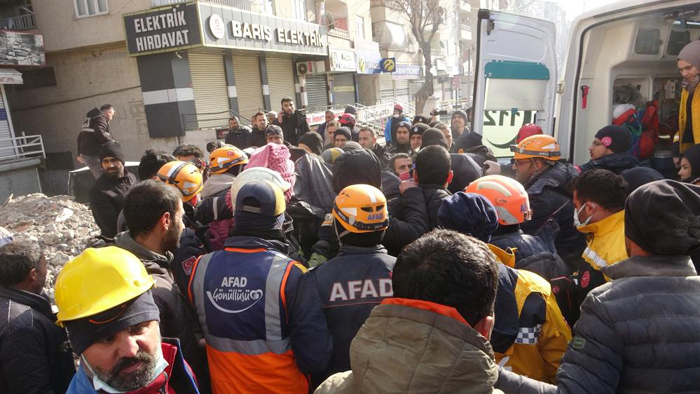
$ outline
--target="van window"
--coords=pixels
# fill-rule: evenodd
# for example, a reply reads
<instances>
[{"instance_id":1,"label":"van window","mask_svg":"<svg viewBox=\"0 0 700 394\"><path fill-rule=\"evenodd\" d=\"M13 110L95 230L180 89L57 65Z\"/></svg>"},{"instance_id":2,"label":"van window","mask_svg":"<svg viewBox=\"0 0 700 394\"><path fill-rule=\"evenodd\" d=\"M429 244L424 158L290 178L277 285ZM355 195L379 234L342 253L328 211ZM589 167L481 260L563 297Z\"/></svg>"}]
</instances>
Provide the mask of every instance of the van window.
<instances>
[{"instance_id":1,"label":"van window","mask_svg":"<svg viewBox=\"0 0 700 394\"><path fill-rule=\"evenodd\" d=\"M672 56L677 56L685 45L691 42L690 36L690 32L688 31L671 30L668 42L667 49L667 55Z\"/></svg>"},{"instance_id":2,"label":"van window","mask_svg":"<svg viewBox=\"0 0 700 394\"><path fill-rule=\"evenodd\" d=\"M637 37L635 43L635 53L643 55L658 55L660 47L661 42L660 37L660 30L656 29L642 28L638 30Z\"/></svg>"}]
</instances>

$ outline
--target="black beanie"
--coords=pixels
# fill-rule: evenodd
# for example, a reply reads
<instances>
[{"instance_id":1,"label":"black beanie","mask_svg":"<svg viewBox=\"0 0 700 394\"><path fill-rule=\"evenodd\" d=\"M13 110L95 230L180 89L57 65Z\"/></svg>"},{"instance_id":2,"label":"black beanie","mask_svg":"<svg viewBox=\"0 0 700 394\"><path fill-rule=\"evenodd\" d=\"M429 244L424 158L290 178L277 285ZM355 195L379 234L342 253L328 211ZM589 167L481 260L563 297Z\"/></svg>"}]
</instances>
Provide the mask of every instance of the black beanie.
<instances>
[{"instance_id":1,"label":"black beanie","mask_svg":"<svg viewBox=\"0 0 700 394\"><path fill-rule=\"evenodd\" d=\"M368 184L381 190L381 163L377 157L371 150L365 149L358 150L346 151L336 159L333 172L332 185L335 192L338 193L343 189L348 186L356 184Z\"/></svg>"},{"instance_id":2,"label":"black beanie","mask_svg":"<svg viewBox=\"0 0 700 394\"><path fill-rule=\"evenodd\" d=\"M354 106L350 105L349 105L345 107L344 113L348 113L351 114L356 115L356 108Z\"/></svg>"},{"instance_id":3,"label":"black beanie","mask_svg":"<svg viewBox=\"0 0 700 394\"><path fill-rule=\"evenodd\" d=\"M631 147L632 142L630 132L625 127L616 125L608 125L599 130L594 137L599 139L603 145L611 150L615 153L620 153L627 152Z\"/></svg>"},{"instance_id":4,"label":"black beanie","mask_svg":"<svg viewBox=\"0 0 700 394\"><path fill-rule=\"evenodd\" d=\"M312 131L303 134L299 140L299 144L303 144L309 147L314 154L319 155L322 153L323 147L323 142L322 138L319 133Z\"/></svg>"},{"instance_id":5,"label":"black beanie","mask_svg":"<svg viewBox=\"0 0 700 394\"><path fill-rule=\"evenodd\" d=\"M625 236L646 251L655 255L691 255L700 250L700 187L671 180L662 180L643 185L631 194L628 198L625 205Z\"/></svg>"},{"instance_id":6,"label":"black beanie","mask_svg":"<svg viewBox=\"0 0 700 394\"><path fill-rule=\"evenodd\" d=\"M692 182L699 178L700 178L700 145L695 145L690 148L686 150L682 153L682 157L686 158L689 163L691 167L691 174L690 179L686 180L689 182Z\"/></svg>"},{"instance_id":7,"label":"black beanie","mask_svg":"<svg viewBox=\"0 0 700 394\"><path fill-rule=\"evenodd\" d=\"M352 140L352 133L349 128L348 128L344 126L336 129L334 136L340 134L345 136L348 142Z\"/></svg>"},{"instance_id":8,"label":"black beanie","mask_svg":"<svg viewBox=\"0 0 700 394\"><path fill-rule=\"evenodd\" d=\"M441 146L446 149L449 149L446 142L444 134L441 130L434 128L428 128L422 135L422 142L421 149L425 148L425 147L433 145L437 145Z\"/></svg>"},{"instance_id":9,"label":"black beanie","mask_svg":"<svg viewBox=\"0 0 700 394\"><path fill-rule=\"evenodd\" d=\"M427 124L419 123L418 123L414 125L409 129L409 138L416 134L418 134L422 135L429 127Z\"/></svg>"},{"instance_id":10,"label":"black beanie","mask_svg":"<svg viewBox=\"0 0 700 394\"><path fill-rule=\"evenodd\" d=\"M113 142L108 142L102 145L99 150L98 155L99 159L103 160L108 157L113 157L119 160L123 165L126 158L122 150L121 145L117 142L111 141Z\"/></svg>"},{"instance_id":11,"label":"black beanie","mask_svg":"<svg viewBox=\"0 0 700 394\"><path fill-rule=\"evenodd\" d=\"M466 112L461 110L456 110L458 111L454 111L451 117L451 119L456 115L461 117L464 119L465 125L468 123L468 118Z\"/></svg>"},{"instance_id":12,"label":"black beanie","mask_svg":"<svg viewBox=\"0 0 700 394\"><path fill-rule=\"evenodd\" d=\"M412 121L412 124L415 125L419 123L426 124L426 125L430 123L431 120L427 117L422 115L415 115Z\"/></svg>"}]
</instances>

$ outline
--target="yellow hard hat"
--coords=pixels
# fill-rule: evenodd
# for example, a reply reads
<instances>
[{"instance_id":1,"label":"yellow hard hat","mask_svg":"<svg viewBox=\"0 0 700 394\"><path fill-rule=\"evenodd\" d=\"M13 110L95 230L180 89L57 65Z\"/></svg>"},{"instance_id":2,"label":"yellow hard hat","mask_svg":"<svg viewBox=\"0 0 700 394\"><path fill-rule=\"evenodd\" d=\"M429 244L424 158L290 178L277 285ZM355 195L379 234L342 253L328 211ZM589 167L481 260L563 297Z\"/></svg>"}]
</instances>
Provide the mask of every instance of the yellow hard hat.
<instances>
[{"instance_id":1,"label":"yellow hard hat","mask_svg":"<svg viewBox=\"0 0 700 394\"><path fill-rule=\"evenodd\" d=\"M546 160L557 161L561 158L561 153L559 145L556 139L552 136L539 134L541 135L533 135L522 140L519 144L511 146L511 150L514 154L515 159L541 158Z\"/></svg>"},{"instance_id":2,"label":"yellow hard hat","mask_svg":"<svg viewBox=\"0 0 700 394\"><path fill-rule=\"evenodd\" d=\"M189 202L201 192L203 188L203 177L200 171L193 163L180 161L173 161L165 164L160 168L157 175L158 179L170 185L177 187L181 193L183 202Z\"/></svg>"},{"instance_id":3,"label":"yellow hard hat","mask_svg":"<svg viewBox=\"0 0 700 394\"><path fill-rule=\"evenodd\" d=\"M384 230L388 227L389 221L386 198L380 190L370 185L362 184L356 184L347 187L340 191L336 198L332 211L334 218L339 221L343 228L352 233L366 233L380 231Z\"/></svg>"},{"instance_id":4,"label":"yellow hard hat","mask_svg":"<svg viewBox=\"0 0 700 394\"><path fill-rule=\"evenodd\" d=\"M223 174L231 168L237 166L248 164L248 158L244 152L234 146L224 146L213 151L210 155L210 162L209 166L212 174Z\"/></svg>"},{"instance_id":5,"label":"yellow hard hat","mask_svg":"<svg viewBox=\"0 0 700 394\"><path fill-rule=\"evenodd\" d=\"M121 248L113 246L101 248L88 248L64 266L57 278L55 288L55 298L58 309L57 324L63 327L63 322L76 320L98 314L120 305L141 295L153 287L155 283L153 279L147 272L143 264L135 255Z\"/></svg>"}]
</instances>

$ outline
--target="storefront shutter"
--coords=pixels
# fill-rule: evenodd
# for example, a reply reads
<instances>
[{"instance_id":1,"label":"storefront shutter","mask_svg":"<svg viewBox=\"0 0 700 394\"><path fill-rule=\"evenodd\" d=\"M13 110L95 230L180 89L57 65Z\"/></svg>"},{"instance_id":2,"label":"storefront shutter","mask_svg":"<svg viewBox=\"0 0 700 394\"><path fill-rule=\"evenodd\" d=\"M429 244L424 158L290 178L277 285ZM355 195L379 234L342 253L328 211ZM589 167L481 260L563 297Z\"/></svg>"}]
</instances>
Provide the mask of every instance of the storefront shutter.
<instances>
[{"instance_id":1,"label":"storefront shutter","mask_svg":"<svg viewBox=\"0 0 700 394\"><path fill-rule=\"evenodd\" d=\"M319 110L324 110L328 107L326 75L307 75L306 78L305 88L307 95L308 102L307 107L307 112L313 112Z\"/></svg>"},{"instance_id":2,"label":"storefront shutter","mask_svg":"<svg viewBox=\"0 0 700 394\"><path fill-rule=\"evenodd\" d=\"M395 100L393 79L391 78L391 74L380 74L379 78L380 82L380 99L384 102L391 102Z\"/></svg>"},{"instance_id":3,"label":"storefront shutter","mask_svg":"<svg viewBox=\"0 0 700 394\"><path fill-rule=\"evenodd\" d=\"M408 80L404 79L394 79L394 83L396 95L396 100L407 105L409 102L413 101L409 96L409 85Z\"/></svg>"},{"instance_id":4,"label":"storefront shutter","mask_svg":"<svg viewBox=\"0 0 700 394\"><path fill-rule=\"evenodd\" d=\"M13 142L8 139L14 138L14 136L10 127L8 112L9 111L3 100L5 96L4 85L0 85L0 147L3 147L0 150L0 156L6 156L14 154L14 149L8 149L14 146Z\"/></svg>"},{"instance_id":5,"label":"storefront shutter","mask_svg":"<svg viewBox=\"0 0 700 394\"><path fill-rule=\"evenodd\" d=\"M334 74L333 90L334 96L334 104L339 105L346 105L350 104L354 105L356 103L355 90L355 82L353 73L343 73L341 74Z\"/></svg>"},{"instance_id":6,"label":"storefront shutter","mask_svg":"<svg viewBox=\"0 0 700 394\"><path fill-rule=\"evenodd\" d=\"M195 107L197 114L195 123L194 117L187 117L185 126L189 129L196 127L203 128L226 126L230 117L229 106L223 59L221 54L215 54L188 52L192 82L194 94Z\"/></svg>"},{"instance_id":7,"label":"storefront shutter","mask_svg":"<svg viewBox=\"0 0 700 394\"><path fill-rule=\"evenodd\" d=\"M270 96L271 110L278 112L281 110L281 98L288 97L295 99L294 79L293 74L294 70L291 58L287 58L267 57L266 61L267 67L268 83L270 91Z\"/></svg>"},{"instance_id":8,"label":"storefront shutter","mask_svg":"<svg viewBox=\"0 0 700 394\"><path fill-rule=\"evenodd\" d=\"M424 81L418 80L410 80L409 83L409 93L410 101L415 101L415 97L417 93L422 87L424 83Z\"/></svg>"},{"instance_id":9,"label":"storefront shutter","mask_svg":"<svg viewBox=\"0 0 700 394\"><path fill-rule=\"evenodd\" d=\"M234 53L233 58L234 77L235 79L240 116L249 120L255 113L264 109L263 96L258 56L242 56ZM249 124L249 121L244 122Z\"/></svg>"}]
</instances>

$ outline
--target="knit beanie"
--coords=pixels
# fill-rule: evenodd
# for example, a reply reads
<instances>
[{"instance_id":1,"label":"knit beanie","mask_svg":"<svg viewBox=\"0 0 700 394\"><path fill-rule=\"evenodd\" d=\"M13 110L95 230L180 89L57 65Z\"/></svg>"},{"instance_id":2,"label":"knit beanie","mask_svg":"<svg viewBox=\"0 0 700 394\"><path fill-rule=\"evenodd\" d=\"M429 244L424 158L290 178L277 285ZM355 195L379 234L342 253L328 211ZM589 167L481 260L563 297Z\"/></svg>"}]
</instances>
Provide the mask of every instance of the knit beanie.
<instances>
[{"instance_id":1,"label":"knit beanie","mask_svg":"<svg viewBox=\"0 0 700 394\"><path fill-rule=\"evenodd\" d=\"M294 163L290 159L291 156L288 148L284 145L270 143L257 149L253 152L245 169L260 167L264 167L277 172L281 175L283 179L291 185L290 189L284 192L286 201L289 202L293 194L294 186L296 179Z\"/></svg>"},{"instance_id":2,"label":"knit beanie","mask_svg":"<svg viewBox=\"0 0 700 394\"><path fill-rule=\"evenodd\" d=\"M438 226L447 229L457 231L463 234L474 236L484 242L489 242L492 234L495 233L498 227L498 221L496 209L488 199L481 195L473 193L458 192L442 202L438 212Z\"/></svg>"},{"instance_id":3,"label":"knit beanie","mask_svg":"<svg viewBox=\"0 0 700 394\"><path fill-rule=\"evenodd\" d=\"M350 105L349 105L345 107L344 113L348 113L354 115L356 115L356 108L354 106Z\"/></svg>"},{"instance_id":4,"label":"knit beanie","mask_svg":"<svg viewBox=\"0 0 700 394\"><path fill-rule=\"evenodd\" d=\"M319 133L312 131L303 134L299 140L299 144L303 144L310 148L312 152L317 155L321 155L323 148L323 142L322 138Z\"/></svg>"},{"instance_id":5,"label":"knit beanie","mask_svg":"<svg viewBox=\"0 0 700 394\"><path fill-rule=\"evenodd\" d=\"M682 153L682 157L686 158L689 163L691 167L691 176L687 181L692 183L700 177L700 145L695 145L690 148L686 150Z\"/></svg>"},{"instance_id":6,"label":"knit beanie","mask_svg":"<svg viewBox=\"0 0 700 394\"><path fill-rule=\"evenodd\" d=\"M342 149L333 147L326 150L321 154L321 156L326 164L331 165L333 165L338 157L344 152Z\"/></svg>"},{"instance_id":7,"label":"knit beanie","mask_svg":"<svg viewBox=\"0 0 700 394\"><path fill-rule=\"evenodd\" d=\"M425 148L425 147L433 145L437 145L441 146L446 149L449 149L446 142L444 134L441 130L434 128L428 128L422 135L422 142L421 149Z\"/></svg>"},{"instance_id":8,"label":"knit beanie","mask_svg":"<svg viewBox=\"0 0 700 394\"><path fill-rule=\"evenodd\" d=\"M117 142L111 141L113 142L108 142L102 145L99 150L98 155L99 159L103 160L108 157L113 157L119 160L124 165L126 158L124 153L123 153L121 145Z\"/></svg>"},{"instance_id":9,"label":"knit beanie","mask_svg":"<svg viewBox=\"0 0 700 394\"><path fill-rule=\"evenodd\" d=\"M353 141L349 141L343 146L342 150L345 152L360 150L363 150L362 146L357 142Z\"/></svg>"},{"instance_id":10,"label":"knit beanie","mask_svg":"<svg viewBox=\"0 0 700 394\"><path fill-rule=\"evenodd\" d=\"M689 63L700 71L700 40L697 41L693 41L686 45L679 53L677 57L678 60L683 60Z\"/></svg>"},{"instance_id":11,"label":"knit beanie","mask_svg":"<svg viewBox=\"0 0 700 394\"><path fill-rule=\"evenodd\" d=\"M264 133L265 131L265 135L266 139L267 137L272 135L279 136L283 136L283 131L281 127L276 125L271 124L266 127Z\"/></svg>"},{"instance_id":12,"label":"knit beanie","mask_svg":"<svg viewBox=\"0 0 700 394\"><path fill-rule=\"evenodd\" d=\"M671 180L661 180L641 186L628 197L625 206L625 236L631 240L644 250L655 255L692 255L700 250L700 187Z\"/></svg>"},{"instance_id":13,"label":"knit beanie","mask_svg":"<svg viewBox=\"0 0 700 394\"><path fill-rule=\"evenodd\" d=\"M627 152L631 147L632 142L630 132L625 127L614 125L608 125L599 130L594 137L599 139L603 145L611 150L615 153Z\"/></svg>"},{"instance_id":14,"label":"knit beanie","mask_svg":"<svg viewBox=\"0 0 700 394\"><path fill-rule=\"evenodd\" d=\"M337 128L335 132L334 137L340 134L346 137L347 141L351 141L352 139L352 134L350 129L344 126Z\"/></svg>"},{"instance_id":15,"label":"knit beanie","mask_svg":"<svg viewBox=\"0 0 700 394\"><path fill-rule=\"evenodd\" d=\"M360 150L346 151L336 160L333 172L332 185L335 192L338 193L343 189L348 186L356 184L368 184L381 190L381 163L377 157L371 150L365 149Z\"/></svg>"},{"instance_id":16,"label":"knit beanie","mask_svg":"<svg viewBox=\"0 0 700 394\"><path fill-rule=\"evenodd\" d=\"M455 117L453 116L459 116L463 118L466 126L468 119L466 112L461 110L456 110L458 111L454 111L451 117L451 119Z\"/></svg>"}]
</instances>

